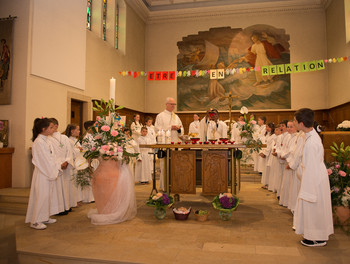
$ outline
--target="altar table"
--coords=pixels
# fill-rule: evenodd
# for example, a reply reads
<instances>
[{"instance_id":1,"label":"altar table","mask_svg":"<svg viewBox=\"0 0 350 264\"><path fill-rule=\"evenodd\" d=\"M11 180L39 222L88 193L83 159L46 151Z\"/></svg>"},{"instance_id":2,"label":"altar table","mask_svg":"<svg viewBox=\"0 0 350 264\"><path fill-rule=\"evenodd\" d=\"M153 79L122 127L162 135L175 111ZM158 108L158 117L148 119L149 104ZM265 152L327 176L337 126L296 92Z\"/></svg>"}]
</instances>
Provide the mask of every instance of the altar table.
<instances>
[{"instance_id":1,"label":"altar table","mask_svg":"<svg viewBox=\"0 0 350 264\"><path fill-rule=\"evenodd\" d=\"M234 194L238 194L240 187L240 172L239 167L240 163L235 154L237 149L247 147L242 144L183 144L164 144L140 145L140 148L162 149L166 151L166 158L164 166L164 188L167 193L184 194L196 194L196 161L201 161L202 171L202 194L209 195L217 195L222 192L228 192L228 187L229 179L231 179L230 184L230 191ZM201 157L195 153L199 151L202 153Z\"/></svg>"}]
</instances>

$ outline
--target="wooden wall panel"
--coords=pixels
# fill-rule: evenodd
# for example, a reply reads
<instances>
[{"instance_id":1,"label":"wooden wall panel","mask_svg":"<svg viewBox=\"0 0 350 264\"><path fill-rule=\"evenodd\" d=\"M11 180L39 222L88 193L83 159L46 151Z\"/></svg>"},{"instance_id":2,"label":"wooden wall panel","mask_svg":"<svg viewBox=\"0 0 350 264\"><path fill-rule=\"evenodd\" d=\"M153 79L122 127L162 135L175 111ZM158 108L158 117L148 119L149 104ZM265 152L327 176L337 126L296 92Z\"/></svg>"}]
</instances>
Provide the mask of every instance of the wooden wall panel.
<instances>
[{"instance_id":1,"label":"wooden wall panel","mask_svg":"<svg viewBox=\"0 0 350 264\"><path fill-rule=\"evenodd\" d=\"M350 101L348 103L328 109L315 110L315 120L320 124L326 128L326 131L334 131L338 124L345 120L350 120ZM256 120L260 116L264 116L267 118L267 122L272 122L276 124L280 123L283 119L293 120L295 111L252 111L250 112L256 116ZM153 119L153 125L155 120L157 113L144 113L132 110L133 109L124 108L118 111L120 115L125 115L127 120L126 125L130 126L133 120L133 114L140 114L142 124L144 124L144 121L147 116L151 116ZM188 129L190 124L193 120L193 113L177 113L181 120L183 124L185 130L185 134L188 134ZM220 112L220 120L228 120L229 114L228 112ZM240 112L232 112L232 120L237 120L239 116ZM201 120L205 115L205 113L199 113ZM96 113L94 111L93 117L95 121L97 114Z\"/></svg>"},{"instance_id":2,"label":"wooden wall panel","mask_svg":"<svg viewBox=\"0 0 350 264\"><path fill-rule=\"evenodd\" d=\"M202 175L203 179L202 186L202 193L205 195L217 195L220 193L227 192L228 186L228 151L203 151Z\"/></svg>"},{"instance_id":3,"label":"wooden wall panel","mask_svg":"<svg viewBox=\"0 0 350 264\"><path fill-rule=\"evenodd\" d=\"M171 175L171 192L178 194L196 194L196 151L185 151L171 151L171 163L170 167Z\"/></svg>"}]
</instances>

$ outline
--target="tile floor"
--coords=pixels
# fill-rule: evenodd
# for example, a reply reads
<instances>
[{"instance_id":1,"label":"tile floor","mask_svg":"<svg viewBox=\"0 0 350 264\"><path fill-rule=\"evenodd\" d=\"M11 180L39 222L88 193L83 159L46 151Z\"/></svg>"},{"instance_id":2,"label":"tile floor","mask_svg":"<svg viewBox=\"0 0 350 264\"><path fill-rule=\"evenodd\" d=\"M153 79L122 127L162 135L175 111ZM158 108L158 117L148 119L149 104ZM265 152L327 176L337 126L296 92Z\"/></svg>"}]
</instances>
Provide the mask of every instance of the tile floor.
<instances>
[{"instance_id":1,"label":"tile floor","mask_svg":"<svg viewBox=\"0 0 350 264\"><path fill-rule=\"evenodd\" d=\"M300 245L301 236L295 234L292 230L292 216L288 209L279 206L274 194L260 188L261 184L251 183L242 183L242 189L239 195L240 204L233 214L231 221L222 221L210 203L212 197L204 197L199 194L195 195L181 195L181 201L175 205L191 206L195 209L208 209L210 213L209 220L205 222L196 221L194 215L190 215L188 221L177 221L169 208L165 220L156 220L153 215L153 208L143 205L151 190L151 185L135 185L138 205L138 215L132 220L119 224L104 226L93 226L85 215L95 204L87 204L75 209L70 215L54 217L59 221L42 231L32 229L24 223L24 216L0 215L0 263L53 263L86 263L89 259L91 263L211 263L323 263L349 263L350 255L350 237L337 227L327 246L322 248L308 248ZM16 242L15 235L17 239L17 249L20 253L19 261L16 256Z\"/></svg>"}]
</instances>

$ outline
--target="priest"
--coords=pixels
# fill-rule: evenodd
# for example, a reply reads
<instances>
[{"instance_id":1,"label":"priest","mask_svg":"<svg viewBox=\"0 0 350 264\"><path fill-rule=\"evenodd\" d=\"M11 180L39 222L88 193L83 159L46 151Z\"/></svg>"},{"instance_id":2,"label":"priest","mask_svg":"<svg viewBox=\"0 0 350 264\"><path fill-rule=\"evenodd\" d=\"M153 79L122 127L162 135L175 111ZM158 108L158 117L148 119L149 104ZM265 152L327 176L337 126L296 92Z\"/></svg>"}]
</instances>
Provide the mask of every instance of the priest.
<instances>
[{"instance_id":1,"label":"priest","mask_svg":"<svg viewBox=\"0 0 350 264\"><path fill-rule=\"evenodd\" d=\"M210 109L209 114L209 121L207 124L207 140L218 140L221 138L227 138L227 126L224 122L219 120L219 114L217 110L215 109Z\"/></svg>"},{"instance_id":2,"label":"priest","mask_svg":"<svg viewBox=\"0 0 350 264\"><path fill-rule=\"evenodd\" d=\"M165 110L157 115L154 126L156 134L160 131L162 130L165 132L169 130L171 134L171 142L177 143L177 142L181 141L180 136L184 135L184 129L181 121L179 117L174 113L174 108L175 110L176 103L174 99L170 97L168 97L167 99L166 97L165 107L166 105ZM160 162L161 171L160 176L160 189L164 191L164 159L161 159Z\"/></svg>"}]
</instances>

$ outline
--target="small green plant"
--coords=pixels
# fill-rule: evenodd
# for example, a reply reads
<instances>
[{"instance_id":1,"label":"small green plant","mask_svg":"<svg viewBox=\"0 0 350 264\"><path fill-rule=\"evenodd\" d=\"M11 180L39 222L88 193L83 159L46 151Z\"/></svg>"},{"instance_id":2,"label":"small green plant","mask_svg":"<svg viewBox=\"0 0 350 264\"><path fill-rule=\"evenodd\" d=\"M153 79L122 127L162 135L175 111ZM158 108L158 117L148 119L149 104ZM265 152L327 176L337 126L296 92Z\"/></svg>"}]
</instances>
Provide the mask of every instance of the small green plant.
<instances>
[{"instance_id":1,"label":"small green plant","mask_svg":"<svg viewBox=\"0 0 350 264\"><path fill-rule=\"evenodd\" d=\"M197 210L196 209L195 214L200 215L207 215L208 213L208 211L206 210Z\"/></svg>"},{"instance_id":2,"label":"small green plant","mask_svg":"<svg viewBox=\"0 0 350 264\"><path fill-rule=\"evenodd\" d=\"M330 146L330 147L334 152L330 154L334 157L335 157L336 161L342 164L343 165L349 161L350 157L350 146L344 146L344 142L341 143L339 147L338 146L335 142L333 142L333 146Z\"/></svg>"}]
</instances>

